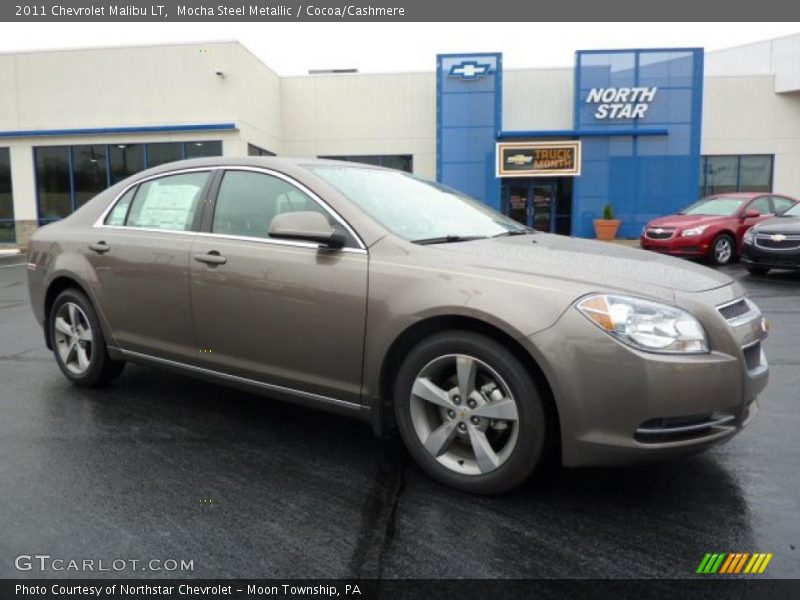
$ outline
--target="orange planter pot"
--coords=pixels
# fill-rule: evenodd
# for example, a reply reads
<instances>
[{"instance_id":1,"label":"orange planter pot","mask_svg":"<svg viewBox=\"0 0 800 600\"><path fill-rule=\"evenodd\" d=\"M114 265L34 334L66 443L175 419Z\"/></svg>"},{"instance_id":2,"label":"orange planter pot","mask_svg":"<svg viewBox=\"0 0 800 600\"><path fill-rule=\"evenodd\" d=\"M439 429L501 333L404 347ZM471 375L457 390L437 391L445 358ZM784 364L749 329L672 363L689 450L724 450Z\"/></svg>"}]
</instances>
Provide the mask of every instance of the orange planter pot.
<instances>
[{"instance_id":1,"label":"orange planter pot","mask_svg":"<svg viewBox=\"0 0 800 600\"><path fill-rule=\"evenodd\" d=\"M610 241L615 239L620 226L620 220L615 219L611 220L601 219L594 220L594 224L597 240Z\"/></svg>"}]
</instances>

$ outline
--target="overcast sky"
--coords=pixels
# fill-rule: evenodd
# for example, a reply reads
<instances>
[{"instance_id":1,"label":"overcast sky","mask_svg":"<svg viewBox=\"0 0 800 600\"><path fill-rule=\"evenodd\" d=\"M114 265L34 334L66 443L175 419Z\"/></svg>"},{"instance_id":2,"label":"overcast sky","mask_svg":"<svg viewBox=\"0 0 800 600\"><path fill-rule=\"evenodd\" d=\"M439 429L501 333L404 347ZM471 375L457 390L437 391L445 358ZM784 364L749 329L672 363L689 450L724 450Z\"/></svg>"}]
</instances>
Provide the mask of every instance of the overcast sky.
<instances>
[{"instance_id":1,"label":"overcast sky","mask_svg":"<svg viewBox=\"0 0 800 600\"><path fill-rule=\"evenodd\" d=\"M85 24L49 23L0 23L0 52L81 47L222 40L239 40L280 75L305 74L309 69L356 68L363 72L425 71L434 69L435 54L448 52L503 51L505 68L568 66L572 64L574 52L579 49L692 46L713 50L800 32L800 23L433 23L288 23L107 23Z\"/></svg>"}]
</instances>

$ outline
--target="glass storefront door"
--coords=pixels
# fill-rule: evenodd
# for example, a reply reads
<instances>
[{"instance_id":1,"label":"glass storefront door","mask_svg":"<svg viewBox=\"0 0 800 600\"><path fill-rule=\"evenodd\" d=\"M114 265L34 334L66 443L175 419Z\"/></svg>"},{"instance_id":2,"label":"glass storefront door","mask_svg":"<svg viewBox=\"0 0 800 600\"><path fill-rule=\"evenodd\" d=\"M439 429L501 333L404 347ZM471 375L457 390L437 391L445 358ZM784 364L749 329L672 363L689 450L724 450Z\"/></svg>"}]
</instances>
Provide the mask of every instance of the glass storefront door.
<instances>
[{"instance_id":1,"label":"glass storefront door","mask_svg":"<svg viewBox=\"0 0 800 600\"><path fill-rule=\"evenodd\" d=\"M508 185L506 189L506 213L513 219L524 224L529 225L530 218L529 211L532 211L532 207L529 206L529 186L525 185Z\"/></svg>"},{"instance_id":2,"label":"glass storefront door","mask_svg":"<svg viewBox=\"0 0 800 600\"><path fill-rule=\"evenodd\" d=\"M532 185L533 222L532 226L539 231L549 232L552 231L552 226L555 198L555 186L552 184L548 185Z\"/></svg>"},{"instance_id":3,"label":"glass storefront door","mask_svg":"<svg viewBox=\"0 0 800 600\"><path fill-rule=\"evenodd\" d=\"M553 223L555 215L556 189L555 183L540 182L532 179L522 179L518 180L505 182L503 187L504 199L504 209L507 215L513 219L529 227L546 232L554 231Z\"/></svg>"}]
</instances>

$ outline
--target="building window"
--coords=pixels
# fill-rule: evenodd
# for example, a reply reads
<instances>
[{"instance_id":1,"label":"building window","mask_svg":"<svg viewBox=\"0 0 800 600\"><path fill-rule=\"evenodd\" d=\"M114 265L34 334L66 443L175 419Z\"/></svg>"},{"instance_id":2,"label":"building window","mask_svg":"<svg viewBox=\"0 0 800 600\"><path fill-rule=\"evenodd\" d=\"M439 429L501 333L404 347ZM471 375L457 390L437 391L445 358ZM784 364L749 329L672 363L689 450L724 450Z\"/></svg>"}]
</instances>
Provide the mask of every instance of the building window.
<instances>
[{"instance_id":1,"label":"building window","mask_svg":"<svg viewBox=\"0 0 800 600\"><path fill-rule=\"evenodd\" d=\"M75 208L82 206L86 202L108 187L107 145L88 145L86 146L75 146L71 147L72 157L73 181Z\"/></svg>"},{"instance_id":2,"label":"building window","mask_svg":"<svg viewBox=\"0 0 800 600\"><path fill-rule=\"evenodd\" d=\"M737 192L772 192L772 186L774 155L716 155L701 157L700 197L715 194Z\"/></svg>"},{"instance_id":3,"label":"building window","mask_svg":"<svg viewBox=\"0 0 800 600\"><path fill-rule=\"evenodd\" d=\"M10 158L10 152L8 148L0 148L0 243L9 243L15 241L15 231L13 201L11 173Z\"/></svg>"},{"instance_id":4,"label":"building window","mask_svg":"<svg viewBox=\"0 0 800 600\"><path fill-rule=\"evenodd\" d=\"M222 156L222 141L211 141L177 142L142 144L121 143L72 146L48 146L34 148L38 202L39 225L45 224L67 216L86 202L110 186L147 168L183 159L210 156ZM0 238L4 235L2 229L3 210L2 173L0 173ZM10 226L13 234L13 213ZM0 170L2 163L2 153L0 153Z\"/></svg>"},{"instance_id":5,"label":"building window","mask_svg":"<svg viewBox=\"0 0 800 600\"><path fill-rule=\"evenodd\" d=\"M146 156L148 168L171 162L182 160L184 157L184 147L182 143L159 143L147 144L147 149Z\"/></svg>"},{"instance_id":6,"label":"building window","mask_svg":"<svg viewBox=\"0 0 800 600\"><path fill-rule=\"evenodd\" d=\"M134 174L144 170L145 166L144 144L117 144L109 146L111 182L112 185Z\"/></svg>"},{"instance_id":7,"label":"building window","mask_svg":"<svg viewBox=\"0 0 800 600\"><path fill-rule=\"evenodd\" d=\"M199 141L197 142L188 142L184 143L184 157L188 159L191 158L222 156L222 145L220 141Z\"/></svg>"},{"instance_id":8,"label":"building window","mask_svg":"<svg viewBox=\"0 0 800 600\"><path fill-rule=\"evenodd\" d=\"M269 151L249 143L248 144L248 156L277 156L274 152Z\"/></svg>"},{"instance_id":9,"label":"building window","mask_svg":"<svg viewBox=\"0 0 800 600\"><path fill-rule=\"evenodd\" d=\"M43 147L35 149L36 178L38 199L38 213L40 224L47 223L65 217L73 211L72 194L72 183L69 147Z\"/></svg>"},{"instance_id":10,"label":"building window","mask_svg":"<svg viewBox=\"0 0 800 600\"><path fill-rule=\"evenodd\" d=\"M413 171L413 155L341 155L339 156L318 156L322 159L340 160L384 167L412 173Z\"/></svg>"}]
</instances>

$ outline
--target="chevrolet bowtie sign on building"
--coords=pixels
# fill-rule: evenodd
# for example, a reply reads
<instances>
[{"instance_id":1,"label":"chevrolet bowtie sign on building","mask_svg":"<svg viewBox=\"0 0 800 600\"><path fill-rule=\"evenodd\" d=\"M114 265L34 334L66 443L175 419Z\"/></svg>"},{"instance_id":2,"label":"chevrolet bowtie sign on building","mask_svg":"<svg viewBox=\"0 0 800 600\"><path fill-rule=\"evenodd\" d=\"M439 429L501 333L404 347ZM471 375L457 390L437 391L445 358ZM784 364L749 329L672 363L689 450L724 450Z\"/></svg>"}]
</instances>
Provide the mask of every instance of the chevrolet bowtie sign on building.
<instances>
[{"instance_id":1,"label":"chevrolet bowtie sign on building","mask_svg":"<svg viewBox=\"0 0 800 600\"><path fill-rule=\"evenodd\" d=\"M452 66L449 73L450 77L458 77L465 80L472 80L486 76L491 73L491 64L485 63L480 63L476 61L464 61L459 64Z\"/></svg>"}]
</instances>

